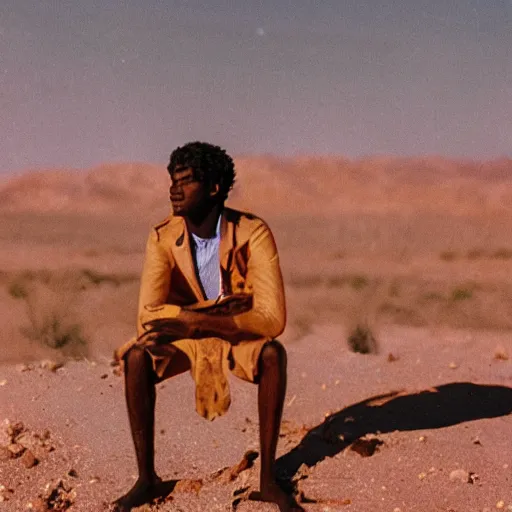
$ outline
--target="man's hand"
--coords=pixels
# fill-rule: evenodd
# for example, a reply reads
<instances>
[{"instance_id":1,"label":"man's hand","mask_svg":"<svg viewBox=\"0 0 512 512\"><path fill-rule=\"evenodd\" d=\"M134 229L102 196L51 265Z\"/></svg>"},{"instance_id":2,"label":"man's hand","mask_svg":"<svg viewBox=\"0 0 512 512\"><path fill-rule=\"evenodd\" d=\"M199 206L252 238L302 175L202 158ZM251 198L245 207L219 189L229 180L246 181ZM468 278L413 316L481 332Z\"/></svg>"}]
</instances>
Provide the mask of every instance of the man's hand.
<instances>
[{"instance_id":1,"label":"man's hand","mask_svg":"<svg viewBox=\"0 0 512 512\"><path fill-rule=\"evenodd\" d=\"M148 330L140 337L154 337L156 342L160 336L164 340L171 338L172 339L194 338L194 329L192 325L179 318L164 318L162 319L155 319L144 324L144 328Z\"/></svg>"}]
</instances>

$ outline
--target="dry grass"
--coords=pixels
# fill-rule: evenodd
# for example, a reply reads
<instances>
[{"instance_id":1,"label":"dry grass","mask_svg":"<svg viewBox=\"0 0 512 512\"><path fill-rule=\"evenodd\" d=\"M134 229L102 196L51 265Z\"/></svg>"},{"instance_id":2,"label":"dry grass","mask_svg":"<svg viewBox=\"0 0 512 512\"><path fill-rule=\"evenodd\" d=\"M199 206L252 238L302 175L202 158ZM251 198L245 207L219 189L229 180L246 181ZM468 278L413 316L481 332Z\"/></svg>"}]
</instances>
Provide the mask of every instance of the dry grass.
<instances>
[{"instance_id":1,"label":"dry grass","mask_svg":"<svg viewBox=\"0 0 512 512\"><path fill-rule=\"evenodd\" d=\"M12 298L23 301L28 322L20 328L20 332L29 340L55 350L64 356L71 357L85 357L88 353L87 342L83 334L83 328L73 317L73 306L76 295L82 288L79 277L74 272L57 275L45 271L39 272L25 272L15 277L8 286L8 292Z\"/></svg>"},{"instance_id":2,"label":"dry grass","mask_svg":"<svg viewBox=\"0 0 512 512\"><path fill-rule=\"evenodd\" d=\"M357 325L355 329L348 335L348 344L351 351L356 353L365 354L374 354L378 352L377 341L374 335L369 327L365 325Z\"/></svg>"}]
</instances>

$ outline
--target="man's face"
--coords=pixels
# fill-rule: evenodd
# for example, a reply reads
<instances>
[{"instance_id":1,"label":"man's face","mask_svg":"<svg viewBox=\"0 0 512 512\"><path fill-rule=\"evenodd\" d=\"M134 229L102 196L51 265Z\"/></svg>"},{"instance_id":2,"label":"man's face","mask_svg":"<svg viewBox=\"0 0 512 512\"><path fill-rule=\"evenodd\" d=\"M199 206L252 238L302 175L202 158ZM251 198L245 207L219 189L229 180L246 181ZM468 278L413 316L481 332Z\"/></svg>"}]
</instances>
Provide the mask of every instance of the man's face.
<instances>
[{"instance_id":1,"label":"man's face","mask_svg":"<svg viewBox=\"0 0 512 512\"><path fill-rule=\"evenodd\" d=\"M197 180L191 167L176 167L171 175L170 198L174 215L183 217L192 216L199 213L210 203L212 199L209 188L206 184Z\"/></svg>"}]
</instances>

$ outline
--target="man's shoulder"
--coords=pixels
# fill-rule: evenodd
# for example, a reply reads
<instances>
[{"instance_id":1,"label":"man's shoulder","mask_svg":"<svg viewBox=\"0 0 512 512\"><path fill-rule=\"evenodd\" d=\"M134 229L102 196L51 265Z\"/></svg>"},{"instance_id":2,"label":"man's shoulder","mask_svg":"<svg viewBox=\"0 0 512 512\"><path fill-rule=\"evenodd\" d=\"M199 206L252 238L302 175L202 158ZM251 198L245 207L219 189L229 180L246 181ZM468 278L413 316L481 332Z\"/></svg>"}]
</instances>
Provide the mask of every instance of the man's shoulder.
<instances>
[{"instance_id":1,"label":"man's shoulder","mask_svg":"<svg viewBox=\"0 0 512 512\"><path fill-rule=\"evenodd\" d=\"M182 235L183 229L183 220L179 217L175 217L170 213L166 218L157 223L152 226L151 230L151 234L155 237L157 241L160 241L168 239L175 239Z\"/></svg>"},{"instance_id":2,"label":"man's shoulder","mask_svg":"<svg viewBox=\"0 0 512 512\"><path fill-rule=\"evenodd\" d=\"M250 212L235 209L227 207L224 210L227 221L232 223L236 225L239 229L246 230L250 231L256 229L261 226L267 226L266 222L260 217Z\"/></svg>"}]
</instances>

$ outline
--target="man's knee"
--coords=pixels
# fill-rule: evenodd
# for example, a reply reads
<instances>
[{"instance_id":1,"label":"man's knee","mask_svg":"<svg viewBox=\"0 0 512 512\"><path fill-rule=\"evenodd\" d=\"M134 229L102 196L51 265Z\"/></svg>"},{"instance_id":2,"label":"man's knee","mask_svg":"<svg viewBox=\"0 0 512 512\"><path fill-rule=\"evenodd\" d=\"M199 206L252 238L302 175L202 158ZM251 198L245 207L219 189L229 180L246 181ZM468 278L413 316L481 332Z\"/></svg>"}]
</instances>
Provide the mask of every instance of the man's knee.
<instances>
[{"instance_id":1,"label":"man's knee","mask_svg":"<svg viewBox=\"0 0 512 512\"><path fill-rule=\"evenodd\" d=\"M278 366L282 368L286 367L287 358L286 351L283 345L277 340L272 340L265 344L262 350L260 357L260 363L262 367L271 367Z\"/></svg>"},{"instance_id":2,"label":"man's knee","mask_svg":"<svg viewBox=\"0 0 512 512\"><path fill-rule=\"evenodd\" d=\"M139 369L141 365L146 365L150 362L150 358L144 349L138 346L132 346L124 356L125 367L128 369L138 367Z\"/></svg>"}]
</instances>

